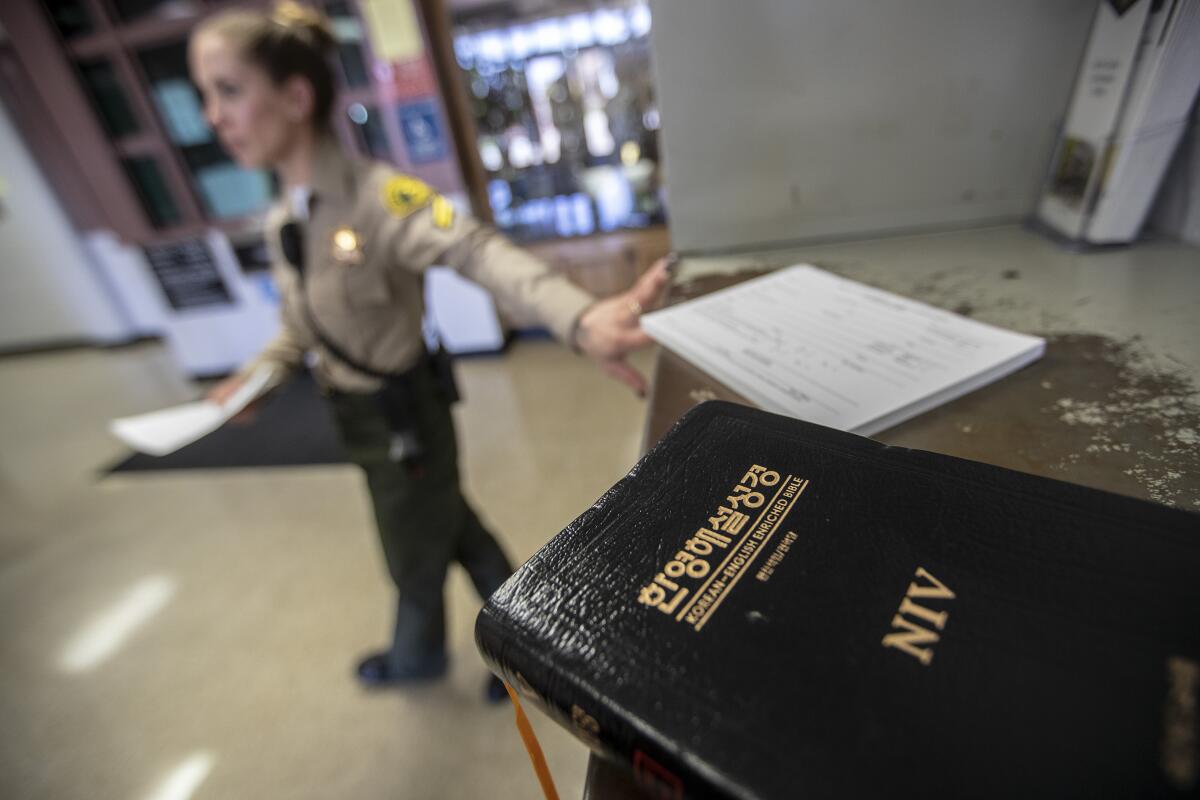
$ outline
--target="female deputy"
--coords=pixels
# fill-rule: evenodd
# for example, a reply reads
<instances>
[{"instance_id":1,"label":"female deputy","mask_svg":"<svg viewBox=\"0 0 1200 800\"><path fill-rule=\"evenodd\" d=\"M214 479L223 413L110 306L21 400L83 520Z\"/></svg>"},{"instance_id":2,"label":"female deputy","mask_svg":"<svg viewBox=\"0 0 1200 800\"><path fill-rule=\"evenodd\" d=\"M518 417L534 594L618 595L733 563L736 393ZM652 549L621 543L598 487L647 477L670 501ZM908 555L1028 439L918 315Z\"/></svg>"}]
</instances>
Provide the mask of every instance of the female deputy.
<instances>
[{"instance_id":1,"label":"female deputy","mask_svg":"<svg viewBox=\"0 0 1200 800\"><path fill-rule=\"evenodd\" d=\"M342 153L328 129L334 86L328 56L334 43L323 16L287 1L270 16L248 11L228 11L204 21L192 35L189 51L191 72L203 95L206 116L230 154L243 166L276 170L283 198L266 216L267 237L282 302L282 330L250 364L214 389L210 397L223 401L258 367L272 368L276 382L303 364L306 352L315 354L315 373L329 399L348 453L365 472L389 572L399 593L392 647L364 658L356 671L363 684L381 686L435 678L445 673L443 583L450 562L462 563L480 596L488 597L512 571L494 537L485 529L460 492L448 373L426 352L422 331L423 305L422 272L432 264L447 265L489 289L523 321L540 320L555 336L597 361L610 374L641 393L644 379L624 361L627 353L650 342L638 326L638 313L656 300L667 280L661 261L626 294L598 302L480 223L456 213L450 203L419 181ZM489 696L504 693L493 682Z\"/></svg>"}]
</instances>

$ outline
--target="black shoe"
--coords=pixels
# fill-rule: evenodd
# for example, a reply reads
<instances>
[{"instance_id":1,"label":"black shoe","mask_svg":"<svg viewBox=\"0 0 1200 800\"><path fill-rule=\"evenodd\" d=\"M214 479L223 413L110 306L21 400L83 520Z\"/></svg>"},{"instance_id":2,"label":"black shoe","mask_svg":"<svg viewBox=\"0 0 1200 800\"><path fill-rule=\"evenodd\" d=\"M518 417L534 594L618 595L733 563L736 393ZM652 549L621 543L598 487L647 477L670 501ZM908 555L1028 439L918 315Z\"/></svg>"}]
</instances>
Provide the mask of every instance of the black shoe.
<instances>
[{"instance_id":1,"label":"black shoe","mask_svg":"<svg viewBox=\"0 0 1200 800\"><path fill-rule=\"evenodd\" d=\"M387 652L370 654L357 665L356 675L360 683L369 688L381 688L436 680L445 675L448 667L448 661L444 653L429 657L416 666L403 669L394 668L391 664Z\"/></svg>"},{"instance_id":2,"label":"black shoe","mask_svg":"<svg viewBox=\"0 0 1200 800\"><path fill-rule=\"evenodd\" d=\"M490 704L497 704L509 700L509 695L504 684L501 679L493 675L494 676L490 676L484 688L484 696L486 701Z\"/></svg>"}]
</instances>

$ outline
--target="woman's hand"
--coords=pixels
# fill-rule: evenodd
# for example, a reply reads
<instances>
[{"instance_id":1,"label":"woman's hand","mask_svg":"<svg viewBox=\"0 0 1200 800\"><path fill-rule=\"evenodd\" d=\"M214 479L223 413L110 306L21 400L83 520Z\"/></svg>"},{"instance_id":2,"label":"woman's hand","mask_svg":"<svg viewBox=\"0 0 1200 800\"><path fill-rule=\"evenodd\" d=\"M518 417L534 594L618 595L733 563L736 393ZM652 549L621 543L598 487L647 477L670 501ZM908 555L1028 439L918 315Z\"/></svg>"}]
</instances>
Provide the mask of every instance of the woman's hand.
<instances>
[{"instance_id":1,"label":"woman's hand","mask_svg":"<svg viewBox=\"0 0 1200 800\"><path fill-rule=\"evenodd\" d=\"M244 375L235 373L219 382L208 391L205 398L207 401L222 405L231 398L234 393L243 385L246 379Z\"/></svg>"},{"instance_id":2,"label":"woman's hand","mask_svg":"<svg viewBox=\"0 0 1200 800\"><path fill-rule=\"evenodd\" d=\"M646 379L625 361L627 354L652 343L652 339L640 328L639 320L642 312L653 308L662 296L669 280L668 260L664 258L656 262L637 282L630 290L594 304L581 317L576 333L575 343L579 350L597 362L606 373L627 385L641 396L645 395Z\"/></svg>"},{"instance_id":3,"label":"woman's hand","mask_svg":"<svg viewBox=\"0 0 1200 800\"><path fill-rule=\"evenodd\" d=\"M207 401L223 405L229 400L246 381L247 375L235 373L219 382L208 391L205 397ZM249 404L229 420L236 425L243 425L251 423L257 415L262 398L258 398Z\"/></svg>"}]
</instances>

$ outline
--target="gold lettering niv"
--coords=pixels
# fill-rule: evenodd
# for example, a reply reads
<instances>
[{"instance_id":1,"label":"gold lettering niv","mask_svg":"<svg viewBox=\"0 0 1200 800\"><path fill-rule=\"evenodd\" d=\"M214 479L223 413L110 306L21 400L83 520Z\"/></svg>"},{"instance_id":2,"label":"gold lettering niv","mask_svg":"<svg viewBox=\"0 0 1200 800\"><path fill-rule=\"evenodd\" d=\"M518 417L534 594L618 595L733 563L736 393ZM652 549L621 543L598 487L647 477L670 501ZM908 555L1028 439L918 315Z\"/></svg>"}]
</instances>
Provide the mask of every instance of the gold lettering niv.
<instances>
[{"instance_id":1,"label":"gold lettering niv","mask_svg":"<svg viewBox=\"0 0 1200 800\"><path fill-rule=\"evenodd\" d=\"M905 596L891 622L894 631L884 636L881 643L885 647L897 649L915 658L924 666L929 666L934 656L932 645L938 642L941 636L932 629L943 631L949 615L947 611L936 611L915 602L914 598L925 600L952 600L956 595L944 584L922 567L918 567L915 574L918 580L924 581L925 585L915 582L910 582Z\"/></svg>"}]
</instances>

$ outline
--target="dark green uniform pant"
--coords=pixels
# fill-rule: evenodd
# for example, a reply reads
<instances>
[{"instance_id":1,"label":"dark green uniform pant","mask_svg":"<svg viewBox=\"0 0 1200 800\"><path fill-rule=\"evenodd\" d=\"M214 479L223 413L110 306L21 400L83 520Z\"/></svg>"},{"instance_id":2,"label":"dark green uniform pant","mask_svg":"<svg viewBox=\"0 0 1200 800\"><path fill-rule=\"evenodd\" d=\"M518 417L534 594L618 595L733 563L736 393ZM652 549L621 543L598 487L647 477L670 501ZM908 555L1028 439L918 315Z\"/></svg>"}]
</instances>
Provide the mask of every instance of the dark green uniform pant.
<instances>
[{"instance_id":1,"label":"dark green uniform pant","mask_svg":"<svg viewBox=\"0 0 1200 800\"><path fill-rule=\"evenodd\" d=\"M390 431L382 402L377 395L334 393L329 397L349 456L365 473L388 570L399 594L393 642L389 658L389 668L400 674L437 671L445 661L444 636L444 585L447 569L453 561L463 565L482 599L494 592L513 571L500 547L461 494L455 434L449 407L430 371L419 367L411 383L407 413L412 416L426 452L414 465L389 460Z\"/></svg>"}]
</instances>

